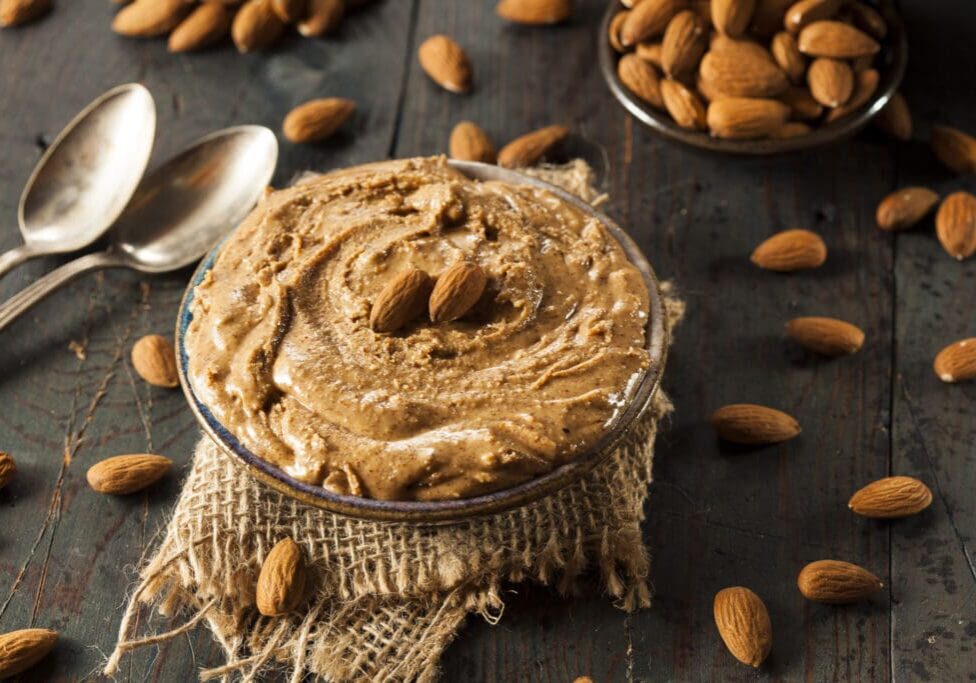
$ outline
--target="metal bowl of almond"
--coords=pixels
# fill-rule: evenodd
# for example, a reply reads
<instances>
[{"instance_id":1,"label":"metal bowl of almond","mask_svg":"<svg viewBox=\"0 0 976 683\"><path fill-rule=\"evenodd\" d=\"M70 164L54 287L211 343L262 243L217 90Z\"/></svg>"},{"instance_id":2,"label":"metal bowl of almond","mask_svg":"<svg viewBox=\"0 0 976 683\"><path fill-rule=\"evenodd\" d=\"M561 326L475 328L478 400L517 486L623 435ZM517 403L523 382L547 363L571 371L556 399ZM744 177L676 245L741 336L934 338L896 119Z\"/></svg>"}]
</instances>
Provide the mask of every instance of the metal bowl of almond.
<instances>
[{"instance_id":1,"label":"metal bowl of almond","mask_svg":"<svg viewBox=\"0 0 976 683\"><path fill-rule=\"evenodd\" d=\"M664 137L704 149L734 154L763 155L807 149L844 139L864 127L895 95L904 75L908 52L904 26L891 0L699 0L687 3L676 0L624 0L612 2L605 15L599 33L601 70L613 95L635 118Z\"/></svg>"}]
</instances>

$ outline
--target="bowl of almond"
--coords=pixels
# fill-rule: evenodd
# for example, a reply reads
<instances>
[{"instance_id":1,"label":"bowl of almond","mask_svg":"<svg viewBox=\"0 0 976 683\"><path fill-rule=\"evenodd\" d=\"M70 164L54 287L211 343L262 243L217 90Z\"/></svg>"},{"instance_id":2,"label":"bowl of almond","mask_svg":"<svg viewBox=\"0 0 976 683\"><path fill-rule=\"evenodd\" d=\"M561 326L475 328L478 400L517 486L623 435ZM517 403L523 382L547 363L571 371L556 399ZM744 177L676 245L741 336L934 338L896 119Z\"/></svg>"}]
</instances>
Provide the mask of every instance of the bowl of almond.
<instances>
[{"instance_id":1,"label":"bowl of almond","mask_svg":"<svg viewBox=\"0 0 976 683\"><path fill-rule=\"evenodd\" d=\"M904 27L890 0L695 0L615 0L608 9L600 28L600 67L613 95L635 118L665 137L708 150L737 154L772 154L810 148L846 138L862 128L885 107L902 82L907 62L907 44Z\"/></svg>"}]
</instances>

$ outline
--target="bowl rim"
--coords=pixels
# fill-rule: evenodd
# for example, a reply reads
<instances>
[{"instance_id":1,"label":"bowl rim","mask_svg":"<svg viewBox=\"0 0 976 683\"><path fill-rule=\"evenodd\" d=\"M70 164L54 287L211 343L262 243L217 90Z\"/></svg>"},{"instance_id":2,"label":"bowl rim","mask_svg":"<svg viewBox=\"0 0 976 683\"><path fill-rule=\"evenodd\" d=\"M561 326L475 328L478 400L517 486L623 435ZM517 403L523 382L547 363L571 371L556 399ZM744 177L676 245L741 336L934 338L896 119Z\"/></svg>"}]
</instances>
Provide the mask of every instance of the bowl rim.
<instances>
[{"instance_id":1,"label":"bowl rim","mask_svg":"<svg viewBox=\"0 0 976 683\"><path fill-rule=\"evenodd\" d=\"M738 155L772 155L799 151L829 144L850 137L867 125L887 104L898 90L905 75L908 58L908 45L904 24L891 0L880 0L876 7L882 14L888 26L888 33L882 46L882 53L887 52L891 63L880 75L879 84L872 98L856 112L831 125L815 129L810 134L785 139L725 139L713 137L706 132L681 128L663 111L655 109L638 98L621 83L617 75L616 65L621 53L616 52L609 42L609 25L616 13L627 10L617 0L611 0L600 24L597 42L600 71L613 96L634 118L664 138L709 151Z\"/></svg>"},{"instance_id":2,"label":"bowl rim","mask_svg":"<svg viewBox=\"0 0 976 683\"><path fill-rule=\"evenodd\" d=\"M287 496L340 515L378 521L407 521L436 524L458 522L472 517L503 512L539 499L576 481L615 451L631 429L640 423L660 385L666 361L669 334L663 297L656 275L637 244L618 224L582 200L563 190L536 178L488 164L450 160L449 165L476 180L499 180L538 187L549 191L600 221L621 245L629 261L641 272L649 297L649 313L646 334L646 347L650 355L650 362L629 404L606 434L586 453L541 476L511 487L475 497L440 501L388 501L338 494L317 486L296 480L277 467L255 455L230 432L197 397L188 378L188 357L184 336L192 318L190 308L196 287L212 267L222 246L236 231L230 233L207 254L195 271L183 294L178 311L175 335L179 381L191 409L205 433L225 452L245 467L249 474Z\"/></svg>"}]
</instances>

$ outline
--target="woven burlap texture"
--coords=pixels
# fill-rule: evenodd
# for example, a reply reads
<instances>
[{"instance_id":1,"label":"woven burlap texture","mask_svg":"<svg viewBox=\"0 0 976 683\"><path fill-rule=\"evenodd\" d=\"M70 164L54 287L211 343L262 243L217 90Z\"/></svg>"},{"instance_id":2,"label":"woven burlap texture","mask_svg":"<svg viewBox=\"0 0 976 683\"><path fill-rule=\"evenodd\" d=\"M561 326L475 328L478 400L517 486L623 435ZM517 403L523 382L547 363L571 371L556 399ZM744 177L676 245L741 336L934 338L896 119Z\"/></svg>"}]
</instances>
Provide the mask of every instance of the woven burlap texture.
<instances>
[{"instance_id":1,"label":"woven burlap texture","mask_svg":"<svg viewBox=\"0 0 976 683\"><path fill-rule=\"evenodd\" d=\"M226 654L226 665L200 672L201 679L260 680L275 669L300 682L309 672L330 681L430 681L436 677L439 658L470 612L478 613L494 624L502 615L502 585L531 579L568 593L584 572L592 571L619 607L627 611L649 605L649 559L640 530L651 472L654 440L659 422L672 408L660 391L645 415L614 453L572 485L520 508L451 525L380 522L343 517L294 500L257 481L206 436L199 441L187 479L161 543L139 572L140 580L125 608L117 645L104 667L107 676L115 673L125 652L167 641L205 621ZM312 584L302 608L287 617L270 618L259 615L254 605L255 582L263 560L274 545L286 536L298 541L313 568ZM578 162L538 173L591 201L600 199L591 189L589 168ZM141 605L154 605L161 615L182 618L182 626L140 638L135 632ZM664 286L670 328L682 314L683 306Z\"/></svg>"}]
</instances>

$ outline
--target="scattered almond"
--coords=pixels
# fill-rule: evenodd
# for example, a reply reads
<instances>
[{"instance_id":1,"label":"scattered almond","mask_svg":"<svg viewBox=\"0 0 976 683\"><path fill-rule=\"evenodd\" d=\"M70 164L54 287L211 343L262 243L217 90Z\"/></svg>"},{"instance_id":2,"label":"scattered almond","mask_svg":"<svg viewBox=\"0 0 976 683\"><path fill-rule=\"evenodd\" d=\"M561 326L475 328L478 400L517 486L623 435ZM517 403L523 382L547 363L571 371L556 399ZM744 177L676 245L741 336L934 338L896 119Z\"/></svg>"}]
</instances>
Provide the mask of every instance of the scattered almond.
<instances>
[{"instance_id":1,"label":"scattered almond","mask_svg":"<svg viewBox=\"0 0 976 683\"><path fill-rule=\"evenodd\" d=\"M752 253L751 260L754 264L762 268L781 272L785 272L818 267L826 261L827 249L822 239L814 232L802 229L789 229L776 234L761 243Z\"/></svg>"},{"instance_id":2,"label":"scattered almond","mask_svg":"<svg viewBox=\"0 0 976 683\"><path fill-rule=\"evenodd\" d=\"M501 18L514 23L533 25L545 25L559 23L565 21L571 16L573 7L573 0L501 0L496 8L496 12Z\"/></svg>"},{"instance_id":3,"label":"scattered almond","mask_svg":"<svg viewBox=\"0 0 976 683\"><path fill-rule=\"evenodd\" d=\"M780 130L789 117L790 109L786 104L774 99L722 97L711 102L707 111L707 124L712 134L721 138L759 138L769 136Z\"/></svg>"},{"instance_id":4,"label":"scattered almond","mask_svg":"<svg viewBox=\"0 0 976 683\"><path fill-rule=\"evenodd\" d=\"M816 353L830 357L834 357L856 353L863 345L865 335L861 329L854 325L841 320L827 317L799 317L788 322L786 328L788 335L804 347Z\"/></svg>"},{"instance_id":5,"label":"scattered almond","mask_svg":"<svg viewBox=\"0 0 976 683\"><path fill-rule=\"evenodd\" d=\"M953 343L942 349L936 357L933 366L936 375L943 381L949 383L976 379L976 338L968 338Z\"/></svg>"},{"instance_id":6,"label":"scattered almond","mask_svg":"<svg viewBox=\"0 0 976 683\"><path fill-rule=\"evenodd\" d=\"M889 135L905 142L911 139L913 130L912 118L906 100L900 92L896 92L882 110L874 117L873 122L882 130Z\"/></svg>"},{"instance_id":7,"label":"scattered almond","mask_svg":"<svg viewBox=\"0 0 976 683\"><path fill-rule=\"evenodd\" d=\"M472 71L467 55L461 46L451 38L441 33L430 37L421 44L418 50L418 58L421 66L432 80L446 90L456 93L465 93L471 89Z\"/></svg>"},{"instance_id":8,"label":"scattered almond","mask_svg":"<svg viewBox=\"0 0 976 683\"><path fill-rule=\"evenodd\" d=\"M487 281L486 275L479 265L465 261L460 261L449 268L438 277L429 299L429 314L432 322L446 322L455 320L465 315L477 302L484 291Z\"/></svg>"},{"instance_id":9,"label":"scattered almond","mask_svg":"<svg viewBox=\"0 0 976 683\"><path fill-rule=\"evenodd\" d=\"M33 21L49 11L52 5L52 0L0 0L0 27L15 27Z\"/></svg>"},{"instance_id":10,"label":"scattered almond","mask_svg":"<svg viewBox=\"0 0 976 683\"><path fill-rule=\"evenodd\" d=\"M617 65L617 73L621 83L640 99L657 108L664 108L664 103L660 80L654 67L649 63L635 54L628 54L621 57Z\"/></svg>"},{"instance_id":11,"label":"scattered almond","mask_svg":"<svg viewBox=\"0 0 976 683\"><path fill-rule=\"evenodd\" d=\"M165 338L159 335L148 335L139 339L134 345L131 352L131 361L135 370L143 380L155 386L169 388L178 387L179 381L177 370L175 353L172 344Z\"/></svg>"},{"instance_id":12,"label":"scattered almond","mask_svg":"<svg viewBox=\"0 0 976 683\"><path fill-rule=\"evenodd\" d=\"M530 166L545 156L550 149L568 136L569 131L566 127L559 125L552 125L532 132L515 139L502 148L498 155L498 165L507 168L516 168Z\"/></svg>"},{"instance_id":13,"label":"scattered almond","mask_svg":"<svg viewBox=\"0 0 976 683\"><path fill-rule=\"evenodd\" d=\"M732 97L773 97L783 92L790 86L787 76L773 61L746 49L732 49L727 47L719 49L713 49L704 55L700 65L700 73L703 80L708 82L716 90Z\"/></svg>"},{"instance_id":14,"label":"scattered almond","mask_svg":"<svg viewBox=\"0 0 976 683\"><path fill-rule=\"evenodd\" d=\"M707 46L706 26L704 20L692 10L685 10L675 15L670 22L665 32L661 46L661 66L665 74L672 78L680 77L694 70Z\"/></svg>"},{"instance_id":15,"label":"scattered almond","mask_svg":"<svg viewBox=\"0 0 976 683\"><path fill-rule=\"evenodd\" d=\"M16 464L13 458L6 452L0 451L0 490L6 486L16 473Z\"/></svg>"},{"instance_id":16,"label":"scattered almond","mask_svg":"<svg viewBox=\"0 0 976 683\"><path fill-rule=\"evenodd\" d=\"M883 583L872 573L855 564L836 560L823 560L813 562L805 566L798 575L797 584L802 595L811 601L830 604L847 604L862 601L883 588Z\"/></svg>"},{"instance_id":17,"label":"scattered almond","mask_svg":"<svg viewBox=\"0 0 976 683\"><path fill-rule=\"evenodd\" d=\"M794 84L802 83L807 66L807 59L799 50L795 35L785 31L780 31L772 39L770 50L777 64Z\"/></svg>"},{"instance_id":18,"label":"scattered almond","mask_svg":"<svg viewBox=\"0 0 976 683\"><path fill-rule=\"evenodd\" d=\"M213 0L197 5L196 9L177 26L169 36L168 45L169 51L176 53L197 50L212 45L228 35L233 18L233 14L227 4L219 0Z\"/></svg>"},{"instance_id":19,"label":"scattered almond","mask_svg":"<svg viewBox=\"0 0 976 683\"><path fill-rule=\"evenodd\" d=\"M127 495L141 490L161 479L172 466L172 461L164 456L148 454L136 454L110 457L92 466L87 473L87 480L91 488L100 493L115 495Z\"/></svg>"},{"instance_id":20,"label":"scattered almond","mask_svg":"<svg viewBox=\"0 0 976 683\"><path fill-rule=\"evenodd\" d=\"M950 169L959 174L967 174L976 172L976 138L960 130L945 126L935 126L932 131L930 141L931 147L936 156Z\"/></svg>"},{"instance_id":21,"label":"scattered almond","mask_svg":"<svg viewBox=\"0 0 976 683\"><path fill-rule=\"evenodd\" d=\"M621 44L625 47L630 47L650 38L662 35L673 16L683 8L681 0L642 0L634 5L626 19L621 26L620 35Z\"/></svg>"},{"instance_id":22,"label":"scattered almond","mask_svg":"<svg viewBox=\"0 0 976 683\"><path fill-rule=\"evenodd\" d=\"M121 35L136 37L153 37L165 35L178 25L193 7L183 0L136 0L130 4L124 7L115 15L112 25L113 31Z\"/></svg>"},{"instance_id":23,"label":"scattered almond","mask_svg":"<svg viewBox=\"0 0 976 683\"><path fill-rule=\"evenodd\" d=\"M486 163L495 163L496 153L493 145L487 134L480 126L470 121L460 121L452 130L449 143L449 155L453 159Z\"/></svg>"},{"instance_id":24,"label":"scattered almond","mask_svg":"<svg viewBox=\"0 0 976 683\"><path fill-rule=\"evenodd\" d=\"M846 0L800 0L788 8L784 17L784 28L796 34L809 24L832 17Z\"/></svg>"},{"instance_id":25,"label":"scattered almond","mask_svg":"<svg viewBox=\"0 0 976 683\"><path fill-rule=\"evenodd\" d=\"M711 424L720 438L731 443L750 445L760 445L782 442L793 438L801 432L800 424L791 416L779 410L755 404L730 404L716 410L711 417Z\"/></svg>"},{"instance_id":26,"label":"scattered almond","mask_svg":"<svg viewBox=\"0 0 976 683\"><path fill-rule=\"evenodd\" d=\"M296 609L304 598L306 587L307 569L305 557L301 547L292 538L285 538L278 542L267 555L261 568L256 587L256 606L262 615L273 617L283 616Z\"/></svg>"},{"instance_id":27,"label":"scattered almond","mask_svg":"<svg viewBox=\"0 0 976 683\"><path fill-rule=\"evenodd\" d=\"M747 28L752 18L756 4L756 0L711 0L711 14L712 22L716 30L723 34L734 37L741 36Z\"/></svg>"},{"instance_id":28,"label":"scattered almond","mask_svg":"<svg viewBox=\"0 0 976 683\"><path fill-rule=\"evenodd\" d=\"M976 196L964 191L960 191L951 194L944 199L938 209L935 220L937 237L948 254L958 260L962 260L971 256L976 250Z\"/></svg>"},{"instance_id":29,"label":"scattered almond","mask_svg":"<svg viewBox=\"0 0 976 683\"><path fill-rule=\"evenodd\" d=\"M272 8L270 0L249 0L240 7L235 16L231 26L231 36L238 51L243 54L268 49L277 41L284 31L285 25ZM147 0L135 0L141 2Z\"/></svg>"},{"instance_id":30,"label":"scattered almond","mask_svg":"<svg viewBox=\"0 0 976 683\"><path fill-rule=\"evenodd\" d=\"M369 323L372 330L379 333L388 333L396 331L411 321L421 316L426 310L433 286L433 281L425 271L411 268L391 280L381 291L372 305Z\"/></svg>"},{"instance_id":31,"label":"scattered almond","mask_svg":"<svg viewBox=\"0 0 976 683\"><path fill-rule=\"evenodd\" d=\"M680 82L670 79L661 81L661 94L665 107L676 123L681 127L694 130L700 130L706 128L706 110L704 105L695 93Z\"/></svg>"},{"instance_id":32,"label":"scattered almond","mask_svg":"<svg viewBox=\"0 0 976 683\"><path fill-rule=\"evenodd\" d=\"M849 65L845 62L839 60L826 58L817 58L810 65L807 75L807 79L811 94L820 103L827 107L836 108L847 102L854 90L854 75Z\"/></svg>"},{"instance_id":33,"label":"scattered almond","mask_svg":"<svg viewBox=\"0 0 976 683\"><path fill-rule=\"evenodd\" d=\"M714 619L719 633L728 650L738 661L753 667L759 667L769 654L772 644L771 624L768 612L762 600L752 591L744 587L730 587L720 591L714 596L713 607Z\"/></svg>"},{"instance_id":34,"label":"scattered almond","mask_svg":"<svg viewBox=\"0 0 976 683\"><path fill-rule=\"evenodd\" d=\"M876 211L876 220L879 227L884 230L892 231L908 229L916 224L930 212L939 201L939 194L925 187L906 187L892 193L883 199L879 204Z\"/></svg>"},{"instance_id":35,"label":"scattered almond","mask_svg":"<svg viewBox=\"0 0 976 683\"><path fill-rule=\"evenodd\" d=\"M838 59L847 59L876 54L880 49L880 45L872 38L858 29L848 24L837 21L818 21L804 27L800 32L798 40L798 45L801 52L814 57L826 57Z\"/></svg>"},{"instance_id":36,"label":"scattered almond","mask_svg":"<svg viewBox=\"0 0 976 683\"><path fill-rule=\"evenodd\" d=\"M284 120L282 130L287 139L296 143L310 143L323 140L333 135L354 112L356 107L353 101L342 98L322 98L306 102L292 109Z\"/></svg>"},{"instance_id":37,"label":"scattered almond","mask_svg":"<svg viewBox=\"0 0 976 683\"><path fill-rule=\"evenodd\" d=\"M52 649L58 637L58 632L48 629L32 628L13 631L0 635L0 678L7 678L15 676L31 668L41 661Z\"/></svg>"},{"instance_id":38,"label":"scattered almond","mask_svg":"<svg viewBox=\"0 0 976 683\"><path fill-rule=\"evenodd\" d=\"M853 512L864 517L887 519L900 518L916 514L929 507L933 498L931 490L922 482L915 478L904 476L893 476L880 479L869 484L857 491L851 498L848 505Z\"/></svg>"}]
</instances>

